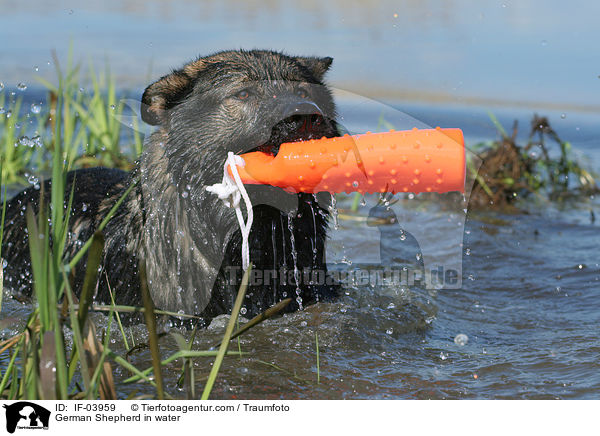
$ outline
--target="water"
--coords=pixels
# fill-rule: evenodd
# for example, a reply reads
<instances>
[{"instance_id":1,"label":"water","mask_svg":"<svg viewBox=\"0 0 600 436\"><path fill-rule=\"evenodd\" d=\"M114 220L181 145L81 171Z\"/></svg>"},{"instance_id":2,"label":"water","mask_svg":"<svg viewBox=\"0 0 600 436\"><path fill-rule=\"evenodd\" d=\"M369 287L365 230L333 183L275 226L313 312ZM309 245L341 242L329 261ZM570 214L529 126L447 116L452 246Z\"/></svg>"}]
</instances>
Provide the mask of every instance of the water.
<instances>
[{"instance_id":1,"label":"water","mask_svg":"<svg viewBox=\"0 0 600 436\"><path fill-rule=\"evenodd\" d=\"M518 118L521 138L527 137L530 117L535 111L548 116L551 124L590 168L600 172L599 75L593 54L598 40L598 4L575 9L558 1L494 2L456 1L451 6L409 1L400 8L394 2L272 2L269 11L253 2L125 1L99 4L8 2L0 19L1 35L21 35L3 48L0 92L14 92L25 99L23 107L35 114L44 98L33 76L55 79L49 49L56 48L63 63L71 39L76 59L108 59L121 87L140 93L146 84L196 55L231 47L268 47L296 53L334 56L335 60L328 82L340 89L387 100L386 119L402 113L425 125L463 128L469 145L498 137L486 111L491 110L507 129ZM213 398L291 399L366 398L597 398L600 386L599 338L600 276L599 233L589 214L599 206L597 198L562 205L532 200L523 214L469 213L454 240L439 224L446 212L436 204L419 209L419 195L394 206L403 228L396 232L409 249L415 233L441 256L451 257L460 250L462 286L458 289L429 289L416 285L390 286L351 282L338 302L312 305L299 312L267 321L240 337L241 358L226 358L213 392ZM340 213L327 248L332 270L356 271L366 255L390 257L400 242L373 246L372 242L395 227L368 227L366 219L378 198L367 195L358 212L365 220L344 219L351 200L340 195L334 209ZM339 100L343 126L353 132L374 131L383 108L343 94ZM4 338L18 332L32 307L4 298L1 318L12 322L1 333ZM220 340L228 318L224 315L196 336L194 349L206 349ZM170 365L164 372L168 391L183 399L186 394L174 387L180 365ZM195 359L196 377L202 383L210 371L211 359ZM176 341L167 336L160 341L163 358L177 350ZM153 393L146 385L118 385L122 396L132 392ZM142 368L150 366L150 355L144 350L134 356L133 363ZM135 342L146 341L144 325L128 327ZM318 337L321 382L317 384L315 333ZM112 348L124 355L122 340L115 334ZM462 205L456 205L453 219L461 224ZM117 382L130 375L116 367ZM100 327L107 325L104 316L94 316ZM410 253L417 265L423 260Z\"/></svg>"},{"instance_id":2,"label":"water","mask_svg":"<svg viewBox=\"0 0 600 436\"><path fill-rule=\"evenodd\" d=\"M216 396L222 398L435 398L596 398L600 384L600 364L597 359L600 343L598 332L600 294L599 239L597 228L589 223L585 210L567 212L554 210L523 215L493 215L494 224L480 218L469 218L464 243L472 253L464 258L464 275L474 274L475 280L464 280L462 290L440 290L434 299L419 301L417 294L424 291L414 288L397 297L385 296L383 290L364 286L352 286L338 303L313 305L304 311L270 321L252 331L241 340L241 349L252 354L246 358L228 360ZM319 336L321 385L316 384L315 331ZM360 232L346 234L347 244L360 243ZM469 335L465 345L456 344L457 334ZM209 332L210 340L203 337L202 342L216 340L219 333ZM237 372L239 366L249 369L244 375Z\"/></svg>"},{"instance_id":3,"label":"water","mask_svg":"<svg viewBox=\"0 0 600 436\"><path fill-rule=\"evenodd\" d=\"M7 0L3 6L0 18L0 39L10 42L2 46L0 80L10 88L21 82L30 85L36 83L35 76L54 79L52 50L56 50L59 58L65 65L69 44L73 44L74 59L86 66L90 59L102 70L102 62L107 59L120 84L131 88L144 87L150 79L159 77L194 57L229 48L270 48L294 54L332 56L335 60L328 79L339 87L379 98L459 102L527 102L531 104L561 105L564 112L568 105L598 109L600 74L594 54L600 31L594 18L600 15L600 3L586 2L584 7L573 7L561 0L491 1L461 0L446 2L342 1L323 2L316 0L297 2L275 0L265 4L254 1L129 0L86 3L64 0L57 2Z\"/></svg>"},{"instance_id":4,"label":"water","mask_svg":"<svg viewBox=\"0 0 600 436\"><path fill-rule=\"evenodd\" d=\"M248 355L225 360L213 397L265 399L286 398L326 399L341 398L545 398L582 399L597 398L600 387L599 337L600 307L600 257L597 249L600 239L597 225L590 222L590 209L598 210L598 199L561 208L554 204L532 205L527 214L506 215L495 213L468 214L462 246L470 252L463 255L463 280L461 289L427 290L418 286L396 287L350 284L339 301L309 306L302 311L264 322L241 337L239 347ZM334 269L353 269L341 260L344 255L356 260L366 243L364 222L339 219L340 225L328 247L328 256ZM219 341L228 318L223 316L197 335L194 348L205 349ZM5 298L2 316L25 320L30 308ZM423 224L439 239L440 250L444 250L445 231L434 232L439 209L431 207ZM171 394L183 398L185 393L174 388L180 365L172 365L163 372ZM201 381L210 371L211 359L196 359L196 378ZM167 337L161 340L161 351L165 357L177 350L176 341ZM316 381L315 333L319 335L320 385ZM149 354L145 351L134 357L133 362L140 367L150 366ZM598 162L599 152L576 144L594 162ZM138 342L146 339L143 326L135 326L132 333ZM367 195L366 205L358 212L364 216L378 199ZM118 390L124 395L141 387L120 385ZM343 212L349 205L349 199L339 198L337 206ZM124 354L120 338L115 336L114 348ZM464 346L456 343L459 334L469 336ZM122 380L129 375L119 369L116 378ZM105 317L98 316L97 323L106 325ZM17 330L3 330L4 337ZM239 348L235 340L231 349Z\"/></svg>"}]
</instances>

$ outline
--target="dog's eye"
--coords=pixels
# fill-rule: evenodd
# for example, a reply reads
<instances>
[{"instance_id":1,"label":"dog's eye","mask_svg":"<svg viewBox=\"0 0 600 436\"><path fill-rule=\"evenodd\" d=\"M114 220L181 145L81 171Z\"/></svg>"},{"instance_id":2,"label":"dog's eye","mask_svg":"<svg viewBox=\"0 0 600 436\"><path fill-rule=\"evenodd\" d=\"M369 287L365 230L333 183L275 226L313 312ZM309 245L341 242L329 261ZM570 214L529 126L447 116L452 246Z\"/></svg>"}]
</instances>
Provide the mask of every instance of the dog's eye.
<instances>
[{"instance_id":1,"label":"dog's eye","mask_svg":"<svg viewBox=\"0 0 600 436\"><path fill-rule=\"evenodd\" d=\"M300 98L304 98L303 99L308 97L308 93L305 89L301 88L299 88L296 92L296 93Z\"/></svg>"},{"instance_id":2,"label":"dog's eye","mask_svg":"<svg viewBox=\"0 0 600 436\"><path fill-rule=\"evenodd\" d=\"M239 91L236 95L236 99L237 98L241 100L246 100L249 96L250 95L248 91L246 90L241 90L243 91Z\"/></svg>"}]
</instances>

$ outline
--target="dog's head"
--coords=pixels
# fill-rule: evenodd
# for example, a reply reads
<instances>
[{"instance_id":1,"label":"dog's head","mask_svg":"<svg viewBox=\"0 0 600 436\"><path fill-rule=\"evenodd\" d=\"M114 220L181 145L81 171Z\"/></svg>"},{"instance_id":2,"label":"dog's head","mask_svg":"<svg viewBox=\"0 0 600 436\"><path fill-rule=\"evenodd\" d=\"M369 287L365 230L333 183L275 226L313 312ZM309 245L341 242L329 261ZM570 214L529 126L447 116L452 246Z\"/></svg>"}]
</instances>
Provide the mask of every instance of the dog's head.
<instances>
[{"instance_id":1,"label":"dog's head","mask_svg":"<svg viewBox=\"0 0 600 436\"><path fill-rule=\"evenodd\" d=\"M142 118L150 124L162 126L175 141L169 142L185 145L186 150L177 150L191 158L196 151L227 152L242 153L255 150L277 153L280 143L316 138L336 136L335 109L330 91L323 83L323 77L332 62L332 58L294 57L274 52L273 51L228 51L197 59L153 83L145 90L142 100Z\"/></svg>"},{"instance_id":2,"label":"dog's head","mask_svg":"<svg viewBox=\"0 0 600 436\"><path fill-rule=\"evenodd\" d=\"M277 153L281 143L338 135L332 96L322 79L332 62L331 58L294 57L268 51L228 51L195 60L152 84L145 90L142 100L142 116L145 121L161 127L150 139L141 160L143 197L151 199L146 206L148 220L155 220L146 225L150 257L158 256L147 271L149 283L160 283L164 286L151 288L152 296L158 306L176 311L182 308L188 313L201 313L211 297L210 291L224 258L233 263L240 250L227 251L231 244L242 244L233 235L240 235L236 214L205 187L221 181L227 152L242 153L254 150ZM312 197L306 194L294 195L273 186L247 186L253 205L267 205L255 209L252 245L255 253L268 253L274 237L283 238L291 225L289 214L284 228L282 214L298 208L303 195L304 217L308 235L324 234L324 212L312 204ZM252 258L258 265L267 264L267 254ZM290 243L281 242L279 256ZM312 259L315 255L311 250L307 259ZM323 242L313 241L315 248ZM165 277L172 281L165 286ZM175 289L190 290L179 293Z\"/></svg>"}]
</instances>

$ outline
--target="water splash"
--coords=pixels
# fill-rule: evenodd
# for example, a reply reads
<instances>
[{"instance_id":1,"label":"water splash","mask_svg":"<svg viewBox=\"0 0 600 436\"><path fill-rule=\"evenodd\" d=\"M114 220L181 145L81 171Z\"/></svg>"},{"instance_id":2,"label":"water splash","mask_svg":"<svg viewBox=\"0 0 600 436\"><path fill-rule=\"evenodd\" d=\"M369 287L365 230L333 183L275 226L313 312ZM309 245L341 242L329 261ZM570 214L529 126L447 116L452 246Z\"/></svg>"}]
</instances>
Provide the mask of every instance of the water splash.
<instances>
[{"instance_id":1,"label":"water splash","mask_svg":"<svg viewBox=\"0 0 600 436\"><path fill-rule=\"evenodd\" d=\"M404 229L400 229L400 233L399 238L401 241L405 241L407 238L406 233Z\"/></svg>"},{"instance_id":2,"label":"water splash","mask_svg":"<svg viewBox=\"0 0 600 436\"><path fill-rule=\"evenodd\" d=\"M316 247L317 245L317 235L316 222L314 210L312 202L308 202L309 205L311 209L311 213L313 220L313 226L314 234L312 239L311 240L311 244L313 255L312 261L312 265L315 266L317 262L316 256L318 251Z\"/></svg>"},{"instance_id":3,"label":"water splash","mask_svg":"<svg viewBox=\"0 0 600 436\"><path fill-rule=\"evenodd\" d=\"M288 230L290 231L290 235L291 253L293 261L294 273L294 278L296 285L296 293L297 297L296 300L301 310L303 309L301 293L301 290L299 286L300 280L300 272L297 265L297 251L295 245L294 227L293 224L294 212L290 211L288 214Z\"/></svg>"},{"instance_id":4,"label":"water splash","mask_svg":"<svg viewBox=\"0 0 600 436\"><path fill-rule=\"evenodd\" d=\"M338 215L337 202L336 195L332 193L331 198L331 205L329 206L329 210L331 215L333 219L334 227L334 229L338 230L339 228Z\"/></svg>"},{"instance_id":5,"label":"water splash","mask_svg":"<svg viewBox=\"0 0 600 436\"><path fill-rule=\"evenodd\" d=\"M286 242L284 237L282 237L282 242L283 246L282 248L283 256L282 258L283 262L282 267L285 269L287 269L287 258L285 254L287 252L286 249ZM282 232L282 236L284 233L284 229L283 218L280 214L280 221Z\"/></svg>"}]
</instances>

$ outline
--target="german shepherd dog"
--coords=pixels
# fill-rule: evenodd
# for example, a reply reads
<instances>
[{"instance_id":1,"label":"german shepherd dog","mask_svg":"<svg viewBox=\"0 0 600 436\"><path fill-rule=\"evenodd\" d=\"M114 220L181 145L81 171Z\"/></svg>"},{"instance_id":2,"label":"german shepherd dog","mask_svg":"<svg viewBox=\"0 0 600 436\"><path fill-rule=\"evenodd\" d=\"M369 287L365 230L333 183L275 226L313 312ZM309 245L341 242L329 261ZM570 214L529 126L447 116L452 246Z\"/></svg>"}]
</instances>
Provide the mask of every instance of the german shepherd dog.
<instances>
[{"instance_id":1,"label":"german shepherd dog","mask_svg":"<svg viewBox=\"0 0 600 436\"><path fill-rule=\"evenodd\" d=\"M105 240L104 252L95 295L95 302L109 303L111 290L117 304L141 305L139 264L145 262L150 293L157 309L200 316L204 325L217 315L230 312L241 280L241 236L235 212L205 188L222 181L224 164L229 150L237 154L257 150L276 154L281 143L339 135L333 98L323 79L332 62L332 58L296 57L270 51L247 51L225 51L195 60L152 83L143 93L141 114L144 121L159 128L146 140L143 152L131 173L113 169L95 168L72 171L67 176L66 193L74 192L65 257L71 259L131 184L137 183L103 231ZM292 194L271 186L247 186L253 205L254 220L249 237L250 259L262 279L249 286L244 304L246 316L253 316L285 298L294 298L286 310L291 311L315 302L335 297L339 286L329 280L302 280L315 272L327 275L324 250L331 198L328 194ZM28 203L38 214L41 191L49 200L50 184L47 180L43 190L28 188L8 202L2 254L6 261L4 285L17 297L31 296L32 278L25 214ZM81 289L85 267L83 260L76 269L74 284L77 293Z\"/></svg>"}]
</instances>

